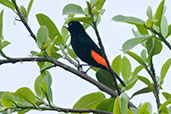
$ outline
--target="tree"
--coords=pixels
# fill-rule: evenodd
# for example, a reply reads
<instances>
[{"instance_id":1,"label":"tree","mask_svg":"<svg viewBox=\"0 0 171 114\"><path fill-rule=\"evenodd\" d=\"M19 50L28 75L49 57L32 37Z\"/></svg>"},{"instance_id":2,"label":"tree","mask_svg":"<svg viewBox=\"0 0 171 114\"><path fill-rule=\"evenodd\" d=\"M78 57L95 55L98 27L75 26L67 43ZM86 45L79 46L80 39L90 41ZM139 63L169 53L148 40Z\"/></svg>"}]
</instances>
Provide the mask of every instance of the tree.
<instances>
[{"instance_id":1,"label":"tree","mask_svg":"<svg viewBox=\"0 0 171 114\"><path fill-rule=\"evenodd\" d=\"M168 25L167 19L164 13L166 9L165 6L165 0L162 0L154 14L153 14L150 5L147 9L147 15L148 19L145 21L136 17L117 15L111 19L115 21L128 23L134 25L137 29L132 31L135 37L126 41L122 46L122 51L126 54L122 57L120 54L115 58L110 66L116 73L122 77L127 87L123 87L121 84L117 84L116 80L112 80L112 77L110 73L101 69L92 68L96 73L97 81L86 74L75 69L78 68L80 61L73 51L70 46L69 37L70 36L67 30L63 28L60 32L54 23L47 15L40 13L35 16L40 26L36 34L36 36L28 23L28 17L34 0L30 0L26 10L25 6L18 6L16 0L1 0L0 3L9 8L18 16L15 20L22 23L30 34L31 37L35 42L40 50L39 52L35 51L31 51L32 57L17 58L9 57L3 49L11 43L3 38L3 11L1 11L0 18L0 55L4 58L0 60L1 65L9 63L26 62L36 62L40 69L40 74L35 81L35 92L25 86L20 88L15 92L1 92L0 95L1 100L0 109L1 112L6 113L18 112L20 114L33 110L49 110L68 113L103 113L108 114L112 113L119 114L137 114L152 113L152 108L149 102L136 106L130 101L135 96L150 92L153 93L157 105L158 113L171 113L171 107L169 107L171 95L167 92L162 92L162 94L167 100L162 104L160 101L160 91L162 88L166 74L171 64L171 57L163 64L159 77L156 73L155 64L153 58L160 53L163 48L168 48L168 54L171 49L171 45L167 39L171 33L171 25ZM85 95L76 102L72 109L58 107L53 102L52 87L51 89L52 81L52 77L49 70L56 66L60 67L72 73L99 88L100 92L92 93ZM64 24L65 24L72 20L78 21L82 22L85 29L92 27L96 34L99 46L101 49L106 60L108 61L100 34L97 27L100 23L100 19L103 18L103 13L105 13L103 6L106 1L104 0L91 0L84 3L87 5L85 9L76 4L68 4L63 9L63 15L68 16ZM133 93L131 97L126 94L128 90L132 89L138 80L143 82L146 86ZM140 65L133 69L131 67L131 62L126 55L131 57ZM131 49L138 45L142 45L141 54L134 53ZM142 76L141 71L147 72L148 77ZM61 59L67 60L70 64L67 64L61 61ZM103 93L107 93L111 97L106 97ZM71 67L73 64L75 68Z\"/></svg>"}]
</instances>

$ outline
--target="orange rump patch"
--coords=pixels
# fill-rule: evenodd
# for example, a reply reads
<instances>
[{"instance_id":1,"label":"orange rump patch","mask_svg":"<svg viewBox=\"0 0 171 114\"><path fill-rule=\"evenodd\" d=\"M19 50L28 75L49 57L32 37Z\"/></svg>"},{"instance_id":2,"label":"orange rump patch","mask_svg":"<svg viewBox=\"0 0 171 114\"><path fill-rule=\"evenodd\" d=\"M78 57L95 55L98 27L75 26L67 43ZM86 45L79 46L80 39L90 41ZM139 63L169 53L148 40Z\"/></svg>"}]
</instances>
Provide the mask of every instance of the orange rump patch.
<instances>
[{"instance_id":1,"label":"orange rump patch","mask_svg":"<svg viewBox=\"0 0 171 114\"><path fill-rule=\"evenodd\" d=\"M95 52L96 51L91 50L91 55L96 62L106 67L107 67L107 64L105 60L102 56Z\"/></svg>"}]
</instances>

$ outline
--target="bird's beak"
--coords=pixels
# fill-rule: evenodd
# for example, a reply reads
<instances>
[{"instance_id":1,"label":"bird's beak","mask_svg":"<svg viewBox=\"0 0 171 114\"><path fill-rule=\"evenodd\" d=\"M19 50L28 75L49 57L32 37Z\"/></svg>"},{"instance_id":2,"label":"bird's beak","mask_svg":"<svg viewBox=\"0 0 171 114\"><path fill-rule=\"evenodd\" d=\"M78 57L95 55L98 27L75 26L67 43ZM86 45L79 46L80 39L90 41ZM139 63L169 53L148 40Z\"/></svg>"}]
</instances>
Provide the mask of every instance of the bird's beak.
<instances>
[{"instance_id":1,"label":"bird's beak","mask_svg":"<svg viewBox=\"0 0 171 114\"><path fill-rule=\"evenodd\" d=\"M69 28L68 24L65 24L63 27L68 29Z\"/></svg>"}]
</instances>

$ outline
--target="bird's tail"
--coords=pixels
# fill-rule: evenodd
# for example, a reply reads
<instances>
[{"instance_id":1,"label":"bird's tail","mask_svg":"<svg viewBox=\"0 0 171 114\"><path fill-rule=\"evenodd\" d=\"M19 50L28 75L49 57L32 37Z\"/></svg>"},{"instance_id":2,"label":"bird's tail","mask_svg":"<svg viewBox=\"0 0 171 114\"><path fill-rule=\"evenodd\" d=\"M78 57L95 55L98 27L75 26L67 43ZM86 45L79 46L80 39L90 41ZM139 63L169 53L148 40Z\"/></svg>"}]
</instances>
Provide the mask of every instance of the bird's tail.
<instances>
[{"instance_id":1,"label":"bird's tail","mask_svg":"<svg viewBox=\"0 0 171 114\"><path fill-rule=\"evenodd\" d=\"M115 76L120 82L125 88L126 86L125 84L120 77L116 74L116 72L111 69L112 72Z\"/></svg>"}]
</instances>

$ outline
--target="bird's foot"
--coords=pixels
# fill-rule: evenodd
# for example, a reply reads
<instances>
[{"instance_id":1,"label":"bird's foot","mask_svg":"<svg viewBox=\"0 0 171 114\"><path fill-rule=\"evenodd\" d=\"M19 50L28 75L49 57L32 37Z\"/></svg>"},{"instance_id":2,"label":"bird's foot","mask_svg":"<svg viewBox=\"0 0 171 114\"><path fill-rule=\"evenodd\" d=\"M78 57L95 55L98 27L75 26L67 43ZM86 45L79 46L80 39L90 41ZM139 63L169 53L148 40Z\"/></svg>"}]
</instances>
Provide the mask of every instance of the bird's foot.
<instances>
[{"instance_id":1,"label":"bird's foot","mask_svg":"<svg viewBox=\"0 0 171 114\"><path fill-rule=\"evenodd\" d=\"M77 68L78 70L79 71L86 74L92 66L88 65L89 64L79 64ZM90 66L86 71L83 70L83 66Z\"/></svg>"}]
</instances>

